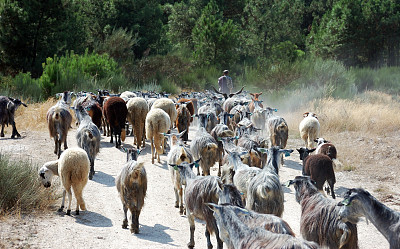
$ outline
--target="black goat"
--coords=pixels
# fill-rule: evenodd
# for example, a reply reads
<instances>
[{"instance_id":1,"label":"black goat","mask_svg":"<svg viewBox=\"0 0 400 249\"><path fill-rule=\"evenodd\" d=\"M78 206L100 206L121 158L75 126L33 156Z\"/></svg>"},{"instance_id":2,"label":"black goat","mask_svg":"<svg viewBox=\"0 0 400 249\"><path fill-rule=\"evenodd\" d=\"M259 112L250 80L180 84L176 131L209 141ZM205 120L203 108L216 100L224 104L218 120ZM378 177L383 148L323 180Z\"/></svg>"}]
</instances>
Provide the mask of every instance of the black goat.
<instances>
[{"instance_id":1,"label":"black goat","mask_svg":"<svg viewBox=\"0 0 400 249\"><path fill-rule=\"evenodd\" d=\"M14 117L16 111L20 105L27 107L27 105L20 100L9 97L4 96L0 96L0 123L2 126L0 136L4 138L4 126L7 125L11 124L13 129L12 132L11 138L14 139L16 135L17 137L21 137L16 128Z\"/></svg>"}]
</instances>

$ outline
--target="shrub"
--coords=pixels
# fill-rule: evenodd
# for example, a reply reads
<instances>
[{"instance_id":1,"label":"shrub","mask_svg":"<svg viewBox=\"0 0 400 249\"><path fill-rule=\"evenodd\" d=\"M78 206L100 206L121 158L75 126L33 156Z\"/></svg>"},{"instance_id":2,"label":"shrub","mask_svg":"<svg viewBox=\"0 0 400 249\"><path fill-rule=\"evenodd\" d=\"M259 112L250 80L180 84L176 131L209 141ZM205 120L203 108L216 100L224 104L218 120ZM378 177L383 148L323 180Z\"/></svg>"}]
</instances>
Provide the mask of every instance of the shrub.
<instances>
[{"instance_id":1,"label":"shrub","mask_svg":"<svg viewBox=\"0 0 400 249\"><path fill-rule=\"evenodd\" d=\"M47 208L54 203L57 198L55 191L57 188L51 188L47 189L42 186L38 178L38 171L39 167L26 160L18 160L20 161L11 160L9 156L2 153L0 153L0 214L4 214L12 212L30 212L33 210L42 210Z\"/></svg>"}]
</instances>

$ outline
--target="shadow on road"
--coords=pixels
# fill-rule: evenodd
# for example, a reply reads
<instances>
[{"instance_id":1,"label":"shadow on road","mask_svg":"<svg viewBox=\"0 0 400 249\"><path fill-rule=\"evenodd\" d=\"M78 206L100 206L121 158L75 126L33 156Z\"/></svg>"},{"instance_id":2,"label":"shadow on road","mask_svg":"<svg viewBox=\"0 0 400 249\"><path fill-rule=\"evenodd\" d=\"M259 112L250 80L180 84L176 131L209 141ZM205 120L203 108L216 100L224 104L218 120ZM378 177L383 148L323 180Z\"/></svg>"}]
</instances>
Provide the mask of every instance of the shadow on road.
<instances>
[{"instance_id":1,"label":"shadow on road","mask_svg":"<svg viewBox=\"0 0 400 249\"><path fill-rule=\"evenodd\" d=\"M299 170L301 175L302 165L295 161L287 159L284 159L284 167L287 167L295 170Z\"/></svg>"},{"instance_id":2,"label":"shadow on road","mask_svg":"<svg viewBox=\"0 0 400 249\"><path fill-rule=\"evenodd\" d=\"M108 187L115 187L115 178L112 176L105 173L101 171L96 171L95 175L93 177L92 181L102 184Z\"/></svg>"},{"instance_id":3,"label":"shadow on road","mask_svg":"<svg viewBox=\"0 0 400 249\"><path fill-rule=\"evenodd\" d=\"M95 227L111 227L113 226L112 221L108 218L98 213L97 213L90 211L81 211L81 215L76 215L74 216L76 223L77 223L88 226Z\"/></svg>"},{"instance_id":4,"label":"shadow on road","mask_svg":"<svg viewBox=\"0 0 400 249\"><path fill-rule=\"evenodd\" d=\"M152 227L144 225L141 224L139 234L134 235L141 239L147 240L159 243L164 245L165 244L176 247L181 247L181 246L171 243L173 240L170 235L165 232L165 230L171 230L176 231L176 230L169 227L164 226L160 224L156 224Z\"/></svg>"}]
</instances>

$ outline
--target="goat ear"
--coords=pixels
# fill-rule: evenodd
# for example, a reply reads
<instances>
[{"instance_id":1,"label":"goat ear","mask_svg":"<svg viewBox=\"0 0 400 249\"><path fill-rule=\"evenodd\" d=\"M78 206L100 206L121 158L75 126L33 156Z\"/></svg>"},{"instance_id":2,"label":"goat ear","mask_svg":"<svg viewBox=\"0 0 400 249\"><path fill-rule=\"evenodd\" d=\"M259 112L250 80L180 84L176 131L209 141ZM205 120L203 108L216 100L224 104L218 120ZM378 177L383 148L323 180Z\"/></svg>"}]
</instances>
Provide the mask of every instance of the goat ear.
<instances>
[{"instance_id":1,"label":"goat ear","mask_svg":"<svg viewBox=\"0 0 400 249\"><path fill-rule=\"evenodd\" d=\"M292 180L288 180L290 181L287 181L285 185L287 186L285 187L289 187L294 184L294 181Z\"/></svg>"},{"instance_id":2,"label":"goat ear","mask_svg":"<svg viewBox=\"0 0 400 249\"><path fill-rule=\"evenodd\" d=\"M42 172L39 174L41 178L45 179L45 174L46 173Z\"/></svg>"},{"instance_id":3,"label":"goat ear","mask_svg":"<svg viewBox=\"0 0 400 249\"><path fill-rule=\"evenodd\" d=\"M317 148L313 148L307 151L310 153L311 153L315 151L316 149Z\"/></svg>"}]
</instances>

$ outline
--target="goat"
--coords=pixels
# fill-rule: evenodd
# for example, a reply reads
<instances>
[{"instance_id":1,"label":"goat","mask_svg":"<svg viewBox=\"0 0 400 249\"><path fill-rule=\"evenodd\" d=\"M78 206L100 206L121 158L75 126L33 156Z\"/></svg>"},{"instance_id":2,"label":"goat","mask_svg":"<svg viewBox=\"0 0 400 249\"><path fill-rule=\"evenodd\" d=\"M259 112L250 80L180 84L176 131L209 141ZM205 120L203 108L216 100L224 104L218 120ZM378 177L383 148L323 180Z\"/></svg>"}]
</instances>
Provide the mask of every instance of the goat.
<instances>
[{"instance_id":1,"label":"goat","mask_svg":"<svg viewBox=\"0 0 400 249\"><path fill-rule=\"evenodd\" d=\"M190 122L193 122L193 114L194 116L197 112L197 99L191 99L181 98L176 102L179 104L186 104L186 106L190 113L191 119L190 117ZM196 110L195 108L196 106Z\"/></svg>"},{"instance_id":2,"label":"goat","mask_svg":"<svg viewBox=\"0 0 400 249\"><path fill-rule=\"evenodd\" d=\"M249 108L250 112L254 112L255 108L257 105L262 108L263 108L262 101L259 100L259 96L262 95L262 92L258 93L248 93L252 96L251 100L252 99L251 103L249 104Z\"/></svg>"},{"instance_id":3,"label":"goat","mask_svg":"<svg viewBox=\"0 0 400 249\"><path fill-rule=\"evenodd\" d=\"M134 131L136 144L138 149L141 147L145 147L145 122L146 116L149 110L148 105L145 99L140 97L136 97L129 99L129 100L127 104L128 113L127 117L128 121L132 124L132 127Z\"/></svg>"},{"instance_id":4,"label":"goat","mask_svg":"<svg viewBox=\"0 0 400 249\"><path fill-rule=\"evenodd\" d=\"M8 126L10 123L12 126L12 133L11 138L14 139L16 135L18 138L21 137L16 128L15 119L14 121L15 112L21 104L22 105L27 108L27 105L20 100L9 97L4 96L0 96L0 123L2 126L1 130L0 137L4 137L4 128L6 124Z\"/></svg>"},{"instance_id":5,"label":"goat","mask_svg":"<svg viewBox=\"0 0 400 249\"><path fill-rule=\"evenodd\" d=\"M188 164L186 161L179 165L169 165L179 170L181 177L181 184L186 186L185 193L186 212L190 226L190 240L188 244L188 248L193 248L195 244L194 237L195 226L194 217L206 221L206 230L205 234L207 241L208 248L212 248L210 237L210 234L215 233L218 245L218 249L223 249L223 243L219 237L219 231L211 210L204 204L209 203L217 203L221 189L222 183L218 177L214 176L196 176L192 169L193 166L198 164L200 160L196 160L195 162Z\"/></svg>"},{"instance_id":6,"label":"goat","mask_svg":"<svg viewBox=\"0 0 400 249\"><path fill-rule=\"evenodd\" d=\"M68 92L64 92L61 99L57 103L57 104L49 108L46 115L50 137L54 138L55 146L54 152L60 159L61 151L61 144L64 143L64 150L68 149L67 141L67 137L68 131L71 127L72 117L69 111L69 107L68 103L71 103L71 94Z\"/></svg>"},{"instance_id":7,"label":"goat","mask_svg":"<svg viewBox=\"0 0 400 249\"><path fill-rule=\"evenodd\" d=\"M90 95L85 97L80 97L76 99L73 103L73 107L71 107L75 110L77 110L79 106L83 106L91 118L93 123L100 129L101 129L103 116L102 111L102 109L99 103L92 99ZM80 121L77 117L77 123L79 126Z\"/></svg>"},{"instance_id":8,"label":"goat","mask_svg":"<svg viewBox=\"0 0 400 249\"><path fill-rule=\"evenodd\" d=\"M342 164L337 158L337 152L336 148L331 142L326 140L323 138L316 138L318 139L314 140L317 144L316 154L323 154L329 156L333 162L335 168L340 168Z\"/></svg>"},{"instance_id":9,"label":"goat","mask_svg":"<svg viewBox=\"0 0 400 249\"><path fill-rule=\"evenodd\" d=\"M123 205L124 217L122 228L126 229L128 225L127 214L127 210L129 209L131 213L132 218L130 231L135 234L139 233L139 216L142 208L144 204L144 200L146 195L147 189L147 176L145 168L143 162L137 162L137 156L140 151L135 149L127 149L127 162L122 168L120 172L116 178L115 183Z\"/></svg>"},{"instance_id":10,"label":"goat","mask_svg":"<svg viewBox=\"0 0 400 249\"><path fill-rule=\"evenodd\" d=\"M204 106L208 108L199 108L199 113L194 116L199 118L199 127L201 127L205 128L208 133L210 133L214 127L218 124L218 120L214 109L209 109L208 106Z\"/></svg>"},{"instance_id":11,"label":"goat","mask_svg":"<svg viewBox=\"0 0 400 249\"><path fill-rule=\"evenodd\" d=\"M85 150L89 158L90 163L90 167L89 178L91 180L95 174L94 165L94 161L96 156L99 152L100 146L101 134L97 126L93 123L91 118L86 111L83 106L78 106L78 108L75 112L77 119L80 124L77 130L76 135L77 143L79 147Z\"/></svg>"},{"instance_id":12,"label":"goat","mask_svg":"<svg viewBox=\"0 0 400 249\"><path fill-rule=\"evenodd\" d=\"M218 144L218 159L219 165L218 172L218 176L221 176L221 171L222 161L224 154L223 143L217 138L229 137L233 137L233 131L230 130L227 125L223 124L217 124L212 130L210 134L217 142Z\"/></svg>"},{"instance_id":13,"label":"goat","mask_svg":"<svg viewBox=\"0 0 400 249\"><path fill-rule=\"evenodd\" d=\"M244 224L236 214L232 208L232 206L226 205L218 205L211 203L206 204L213 212L220 231L221 238L228 246L228 248L253 249L260 248L277 248L286 249L315 248L319 248L317 244L297 238L287 234L278 234L267 231L258 227L254 228L250 228Z\"/></svg>"},{"instance_id":14,"label":"goat","mask_svg":"<svg viewBox=\"0 0 400 249\"><path fill-rule=\"evenodd\" d=\"M218 205L230 205L229 208L233 210L238 217L244 224L250 228L263 227L264 229L274 233L287 234L295 236L294 232L293 232L288 223L283 220L275 215L267 214L262 214L249 210L245 210L241 198L240 193L234 185L228 184L224 184L221 192L219 196Z\"/></svg>"},{"instance_id":15,"label":"goat","mask_svg":"<svg viewBox=\"0 0 400 249\"><path fill-rule=\"evenodd\" d=\"M171 144L170 147L171 148L168 154L167 161L168 165L172 164L173 165L179 165L183 162L192 163L193 161L193 157L191 153L190 149L184 146L183 141L177 138L180 137L180 134L176 135L167 134L165 135L170 136L170 140ZM175 207L180 208L180 212L181 216L184 212L183 199L183 187L181 183L179 171L173 169L173 167L169 167L169 169L174 187L175 197Z\"/></svg>"},{"instance_id":16,"label":"goat","mask_svg":"<svg viewBox=\"0 0 400 249\"><path fill-rule=\"evenodd\" d=\"M303 166L302 173L304 175L310 176L311 179L315 181L318 190L323 191L323 186L326 180L328 183L330 188L327 192L331 192L331 197L335 200L334 185L336 182L335 174L333 168L332 160L328 156L320 154L314 155L308 155L316 149L308 149L303 147L297 150L300 154L300 158L303 162Z\"/></svg>"},{"instance_id":17,"label":"goat","mask_svg":"<svg viewBox=\"0 0 400 249\"><path fill-rule=\"evenodd\" d=\"M284 152L286 153L290 153L294 150L286 150L280 149L276 146L277 147L272 147L267 150L268 157L268 161L265 167L259 173L249 180L247 192L246 207L247 209L255 211L259 213L273 214L281 218L284 208L284 194L279 179L279 171L278 166L280 163L280 154Z\"/></svg>"},{"instance_id":18,"label":"goat","mask_svg":"<svg viewBox=\"0 0 400 249\"><path fill-rule=\"evenodd\" d=\"M304 239L318 243L321 246L333 249L343 248L350 249L354 249L358 248L358 243L357 226L349 222L343 222L339 217L340 208L335 201L324 197L315 186L313 181L307 176L296 176L295 179L288 182L288 186L294 185L296 201L300 203L302 212L300 223L300 231Z\"/></svg>"},{"instance_id":19,"label":"goat","mask_svg":"<svg viewBox=\"0 0 400 249\"><path fill-rule=\"evenodd\" d=\"M355 224L359 221L359 218L363 216L368 220L370 220L374 225L388 241L390 245L390 249L400 248L400 212L397 212L389 208L375 198L366 190L359 188L355 188L348 190L344 197L343 201L338 203L338 206L341 206L339 214L340 219L344 222L349 222Z\"/></svg>"},{"instance_id":20,"label":"goat","mask_svg":"<svg viewBox=\"0 0 400 249\"><path fill-rule=\"evenodd\" d=\"M177 115L176 122L175 126L177 127L179 133L180 132L185 131L183 135L183 141L188 141L188 136L189 128L192 117L192 115L188 107L187 109L187 106L189 106L185 103L179 103L177 109ZM193 104L192 107L193 109Z\"/></svg>"},{"instance_id":21,"label":"goat","mask_svg":"<svg viewBox=\"0 0 400 249\"><path fill-rule=\"evenodd\" d=\"M169 115L170 119L170 128L172 129L177 117L177 111L175 107L175 103L170 99L166 98L160 98L155 101L150 109L159 108L163 110Z\"/></svg>"},{"instance_id":22,"label":"goat","mask_svg":"<svg viewBox=\"0 0 400 249\"><path fill-rule=\"evenodd\" d=\"M157 160L160 164L160 154L164 154L164 133L168 132L171 125L171 121L169 115L163 110L159 108L152 108L148 113L146 117L145 124L146 136L151 142L151 146L152 164L154 164L154 160L157 156Z\"/></svg>"},{"instance_id":23,"label":"goat","mask_svg":"<svg viewBox=\"0 0 400 249\"><path fill-rule=\"evenodd\" d=\"M319 135L320 128L320 124L319 122L316 114L311 112L307 112L303 114L304 119L300 122L299 127L301 137L305 143L305 147L308 148L313 148L314 146L314 141Z\"/></svg>"},{"instance_id":24,"label":"goat","mask_svg":"<svg viewBox=\"0 0 400 249\"><path fill-rule=\"evenodd\" d=\"M213 137L202 127L200 127L197 132L195 137L192 141L190 145L190 149L192 153L194 160L200 159L200 166L202 170L202 175L210 175L210 169L215 163L218 159L217 154L218 147L217 143ZM200 175L200 170L201 169L197 168L197 174Z\"/></svg>"},{"instance_id":25,"label":"goat","mask_svg":"<svg viewBox=\"0 0 400 249\"><path fill-rule=\"evenodd\" d=\"M81 210L87 210L82 195L83 189L86 185L88 180L89 165L90 163L86 152L80 148L71 148L64 151L58 160L45 163L39 171L40 180L46 188L51 187L51 180L54 175L56 175L60 177L62 184L64 188L62 202L61 206L58 212L62 212L64 208L65 198L67 192L69 202L66 214L71 215L71 205L72 197L71 186L77 201L76 208L76 215L79 215L79 206Z\"/></svg>"},{"instance_id":26,"label":"goat","mask_svg":"<svg viewBox=\"0 0 400 249\"><path fill-rule=\"evenodd\" d=\"M110 143L113 143L113 136L115 136L115 145L118 149L121 145L121 140L124 141L126 133L125 132L125 123L128 112L127 107L125 102L122 98L114 96L109 98L104 104L104 113L107 120L110 126L111 136Z\"/></svg>"}]
</instances>

